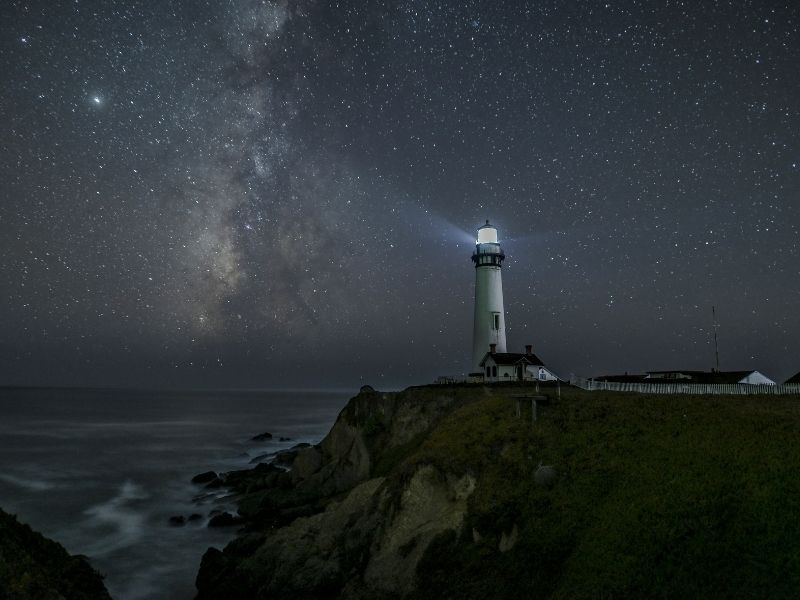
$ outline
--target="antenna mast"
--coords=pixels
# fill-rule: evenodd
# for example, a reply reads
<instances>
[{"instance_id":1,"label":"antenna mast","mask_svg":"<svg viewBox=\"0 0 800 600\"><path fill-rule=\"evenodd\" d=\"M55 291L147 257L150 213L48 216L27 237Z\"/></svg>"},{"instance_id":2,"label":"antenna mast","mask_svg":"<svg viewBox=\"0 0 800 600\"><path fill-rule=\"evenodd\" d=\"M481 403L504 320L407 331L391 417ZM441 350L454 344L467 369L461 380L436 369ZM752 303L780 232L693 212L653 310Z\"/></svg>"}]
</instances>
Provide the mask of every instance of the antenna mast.
<instances>
[{"instance_id":1,"label":"antenna mast","mask_svg":"<svg viewBox=\"0 0 800 600\"><path fill-rule=\"evenodd\" d=\"M712 310L714 333L715 356L716 368L717 373L720 368L719 362L718 341L718 336L717 332L719 325L717 321L716 315L716 311L715 306L712 305Z\"/></svg>"}]
</instances>

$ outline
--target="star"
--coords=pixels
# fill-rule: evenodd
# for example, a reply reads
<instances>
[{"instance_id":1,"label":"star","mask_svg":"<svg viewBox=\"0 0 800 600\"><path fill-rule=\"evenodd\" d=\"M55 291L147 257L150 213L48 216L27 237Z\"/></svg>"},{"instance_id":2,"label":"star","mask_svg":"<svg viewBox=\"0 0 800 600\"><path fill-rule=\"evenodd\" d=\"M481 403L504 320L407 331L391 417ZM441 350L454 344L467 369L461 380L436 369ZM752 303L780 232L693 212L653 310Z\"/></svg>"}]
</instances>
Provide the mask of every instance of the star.
<instances>
[{"instance_id":1,"label":"star","mask_svg":"<svg viewBox=\"0 0 800 600\"><path fill-rule=\"evenodd\" d=\"M503 265L504 301L509 312L509 346L518 349L532 341L556 372L584 375L664 368L709 368L710 306L719 303L722 367L758 368L780 381L797 372L800 332L796 309L800 221L793 201L800 189L799 117L791 102L800 84L789 75L798 59L799 10L790 2L743 12L726 3L663 4L604 0L596 11L580 3L505 3L489 12L476 2L365 3L337 0L338 10L311 1L236 0L175 12L168 3L92 2L91 19L83 2L49 2L47 12L17 10L0 24L9 51L0 53L0 122L6 124L0 174L1 224L16 234L0 236L3 278L0 312L5 318L1 351L12 346L16 362L0 361L0 385L17 382L131 385L198 385L192 364L212 364L225 348L225 368L214 385L346 384L391 369L394 382L414 383L464 371L470 351L475 232L487 218L498 223L508 258ZM107 348L107 341L123 339L126 348ZM751 311L768 305L769 319ZM309 361L326 367L308 374Z\"/></svg>"}]
</instances>

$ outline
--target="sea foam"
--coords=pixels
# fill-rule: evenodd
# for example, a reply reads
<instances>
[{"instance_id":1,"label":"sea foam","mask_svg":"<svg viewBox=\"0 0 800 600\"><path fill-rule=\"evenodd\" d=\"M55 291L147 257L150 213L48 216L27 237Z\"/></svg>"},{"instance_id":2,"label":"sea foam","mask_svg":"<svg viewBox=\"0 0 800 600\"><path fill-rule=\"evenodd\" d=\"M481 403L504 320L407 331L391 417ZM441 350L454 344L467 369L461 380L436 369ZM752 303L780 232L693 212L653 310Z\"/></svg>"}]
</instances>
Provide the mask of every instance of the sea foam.
<instances>
[{"instance_id":1,"label":"sea foam","mask_svg":"<svg viewBox=\"0 0 800 600\"><path fill-rule=\"evenodd\" d=\"M146 499L150 496L138 485L128 479L120 487L117 494L106 502L92 506L83 512L89 517L88 526L109 531L104 535L99 536L97 540L86 552L91 556L102 556L132 545L143 536L144 514L132 506L136 501Z\"/></svg>"},{"instance_id":2,"label":"sea foam","mask_svg":"<svg viewBox=\"0 0 800 600\"><path fill-rule=\"evenodd\" d=\"M46 491L54 488L56 486L53 483L39 479L23 478L8 474L0 474L0 480L23 489L33 491Z\"/></svg>"}]
</instances>

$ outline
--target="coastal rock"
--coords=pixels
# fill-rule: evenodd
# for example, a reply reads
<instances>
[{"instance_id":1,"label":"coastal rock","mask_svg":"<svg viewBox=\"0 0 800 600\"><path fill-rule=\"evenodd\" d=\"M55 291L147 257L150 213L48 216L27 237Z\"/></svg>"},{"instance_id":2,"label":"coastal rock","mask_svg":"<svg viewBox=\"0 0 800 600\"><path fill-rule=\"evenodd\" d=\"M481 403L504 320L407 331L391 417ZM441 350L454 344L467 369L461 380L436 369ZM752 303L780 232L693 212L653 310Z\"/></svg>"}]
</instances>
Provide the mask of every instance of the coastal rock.
<instances>
[{"instance_id":1,"label":"coastal rock","mask_svg":"<svg viewBox=\"0 0 800 600\"><path fill-rule=\"evenodd\" d=\"M483 394L460 395L456 388L443 393L440 387L419 392L413 388L399 393L381 393L369 388L353 398L341 412L330 432L318 446L296 446L284 455L278 454L274 462L289 467L288 472L263 462L251 470L226 474L226 482L238 496L239 512L248 522L248 533L231 543L221 555L214 552L204 557L198 577L199 598L272 596L279 597L356 597L387 594L394 590L412 590L416 582L415 568L434 539L442 533L455 531L463 523L468 499L477 484L473 474L449 473L432 465L421 465L399 481L387 482L382 475L373 473L378 468L385 470L416 447L420 440L455 406L484 398ZM280 473L263 471L269 466Z\"/></svg>"},{"instance_id":2,"label":"coastal rock","mask_svg":"<svg viewBox=\"0 0 800 600\"><path fill-rule=\"evenodd\" d=\"M507 552L513 548L516 544L518 539L519 533L516 523L512 528L510 532L506 533L502 533L499 543L498 548L501 553Z\"/></svg>"},{"instance_id":3,"label":"coastal rock","mask_svg":"<svg viewBox=\"0 0 800 600\"><path fill-rule=\"evenodd\" d=\"M451 474L444 474L431 465L425 465L416 470L410 480L402 490L399 508L376 541L371 551L371 557L364 572L364 581L368 589L403 595L414 590L416 566L434 537L446 530L456 530L460 528L467 510L467 500L475 489L476 479L471 475L456 476Z\"/></svg>"},{"instance_id":4,"label":"coastal rock","mask_svg":"<svg viewBox=\"0 0 800 600\"><path fill-rule=\"evenodd\" d=\"M273 458L272 464L284 467L290 467L296 459L298 452L290 450L285 450L287 451L280 452L276 454L274 460Z\"/></svg>"},{"instance_id":5,"label":"coastal rock","mask_svg":"<svg viewBox=\"0 0 800 600\"><path fill-rule=\"evenodd\" d=\"M544 466L540 464L537 468L534 474L534 480L537 485L544 487L551 487L555 484L556 478L556 469L552 466L546 465Z\"/></svg>"},{"instance_id":6,"label":"coastal rock","mask_svg":"<svg viewBox=\"0 0 800 600\"><path fill-rule=\"evenodd\" d=\"M187 523L199 521L203 519L202 515L198 513L193 513L187 517L180 515L171 516L168 520L168 524L175 527L185 526ZM216 511L212 511L219 515L222 511L218 510Z\"/></svg>"},{"instance_id":7,"label":"coastal rock","mask_svg":"<svg viewBox=\"0 0 800 600\"><path fill-rule=\"evenodd\" d=\"M243 481L248 482L255 477L263 477L272 474L283 473L284 471L275 466L270 463L259 463L252 469L247 469L228 472L224 474L224 482L226 486L234 486Z\"/></svg>"},{"instance_id":8,"label":"coastal rock","mask_svg":"<svg viewBox=\"0 0 800 600\"><path fill-rule=\"evenodd\" d=\"M217 476L212 480L208 482L205 486L206 489L217 489L223 487L225 484L225 480L221 477Z\"/></svg>"},{"instance_id":9,"label":"coastal rock","mask_svg":"<svg viewBox=\"0 0 800 600\"><path fill-rule=\"evenodd\" d=\"M379 393L370 387L351 400L340 414L331 430L318 446L311 446L301 449L290 463L287 459L281 459L281 463L291 467L291 480L301 494L306 496L323 497L345 492L369 478L376 459L398 447L409 444L439 421L459 398L453 391L445 395L438 387L433 394L425 393L421 395L414 388L398 393Z\"/></svg>"},{"instance_id":10,"label":"coastal rock","mask_svg":"<svg viewBox=\"0 0 800 600\"><path fill-rule=\"evenodd\" d=\"M360 430L340 418L320 445L300 450L291 467L291 479L299 488L319 496L327 496L347 491L369 477L371 463L370 454Z\"/></svg>"},{"instance_id":11,"label":"coastal rock","mask_svg":"<svg viewBox=\"0 0 800 600\"><path fill-rule=\"evenodd\" d=\"M202 484L210 482L217 478L217 473L213 471L208 471L196 475L191 479L191 483Z\"/></svg>"},{"instance_id":12,"label":"coastal rock","mask_svg":"<svg viewBox=\"0 0 800 600\"><path fill-rule=\"evenodd\" d=\"M263 432L265 433L258 434L252 437L250 441L267 441L272 439L273 435L272 434L268 432Z\"/></svg>"},{"instance_id":13,"label":"coastal rock","mask_svg":"<svg viewBox=\"0 0 800 600\"><path fill-rule=\"evenodd\" d=\"M309 448L312 444L305 443L301 443L295 445L288 449L282 450L277 452L273 461L274 464L285 466L291 466L298 454L298 451L304 448Z\"/></svg>"},{"instance_id":14,"label":"coastal rock","mask_svg":"<svg viewBox=\"0 0 800 600\"><path fill-rule=\"evenodd\" d=\"M230 574L233 569L228 568L225 554L216 548L211 547L202 555L200 568L194 584L200 592L198 598L223 598L226 592L230 598L241 598L242 596L234 586L230 586Z\"/></svg>"},{"instance_id":15,"label":"coastal rock","mask_svg":"<svg viewBox=\"0 0 800 600\"><path fill-rule=\"evenodd\" d=\"M195 504L200 504L208 500L212 499L216 497L216 492L204 492L206 493L199 494L193 497L192 500Z\"/></svg>"},{"instance_id":16,"label":"coastal rock","mask_svg":"<svg viewBox=\"0 0 800 600\"><path fill-rule=\"evenodd\" d=\"M214 553L203 559L199 581L204 581L200 597L220 597L233 586L249 581L265 595L315 597L335 595L333 590L345 587L356 596L369 589L372 595L394 594L414 589L416 566L434 538L443 531L458 529L463 522L469 497L475 489L475 478L470 475L457 476L444 474L432 466L423 466L417 470L403 488L396 489L386 485L384 478L374 478L358 484L341 500L330 502L322 513L296 517L288 526L273 529L257 547L248 551L258 559L245 565L234 558ZM356 568L364 575L348 582L350 569ZM244 596L255 593L254 589L241 592Z\"/></svg>"},{"instance_id":17,"label":"coastal rock","mask_svg":"<svg viewBox=\"0 0 800 600\"><path fill-rule=\"evenodd\" d=\"M222 512L213 516L208 523L208 527L214 528L217 527L226 527L239 525L243 523L243 519L239 516L235 516L228 512Z\"/></svg>"},{"instance_id":18,"label":"coastal rock","mask_svg":"<svg viewBox=\"0 0 800 600\"><path fill-rule=\"evenodd\" d=\"M323 457L321 450L313 446L297 451L294 459L291 463L292 470L291 475L293 481L296 482L308 479L319 470L322 465Z\"/></svg>"},{"instance_id":19,"label":"coastal rock","mask_svg":"<svg viewBox=\"0 0 800 600\"><path fill-rule=\"evenodd\" d=\"M363 483L352 490L343 500L330 503L323 513L295 519L290 525L276 530L254 549L248 549L247 554L257 556L257 561L250 564L240 563L234 555L223 554L209 551L204 555L197 581L199 591L198 598L229 598L234 589L237 597L297 597L318 598L335 596L334 590L345 584L341 567L363 552L363 547L368 546L378 521L376 510L369 510L383 479L375 479Z\"/></svg>"},{"instance_id":20,"label":"coastal rock","mask_svg":"<svg viewBox=\"0 0 800 600\"><path fill-rule=\"evenodd\" d=\"M272 456L272 453L264 453L256 456L249 460L249 464L255 464L259 463L268 458Z\"/></svg>"}]
</instances>

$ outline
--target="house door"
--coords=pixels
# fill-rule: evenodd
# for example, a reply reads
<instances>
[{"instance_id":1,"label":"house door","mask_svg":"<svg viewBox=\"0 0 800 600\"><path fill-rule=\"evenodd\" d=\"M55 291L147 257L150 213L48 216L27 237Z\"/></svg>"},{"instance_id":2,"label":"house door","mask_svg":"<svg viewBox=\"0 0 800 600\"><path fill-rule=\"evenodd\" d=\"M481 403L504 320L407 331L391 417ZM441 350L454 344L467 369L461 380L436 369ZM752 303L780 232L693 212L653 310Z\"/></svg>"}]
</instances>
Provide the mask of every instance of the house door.
<instances>
[{"instance_id":1,"label":"house door","mask_svg":"<svg viewBox=\"0 0 800 600\"><path fill-rule=\"evenodd\" d=\"M524 378L524 369L523 365L517 365L517 379L521 382Z\"/></svg>"}]
</instances>

